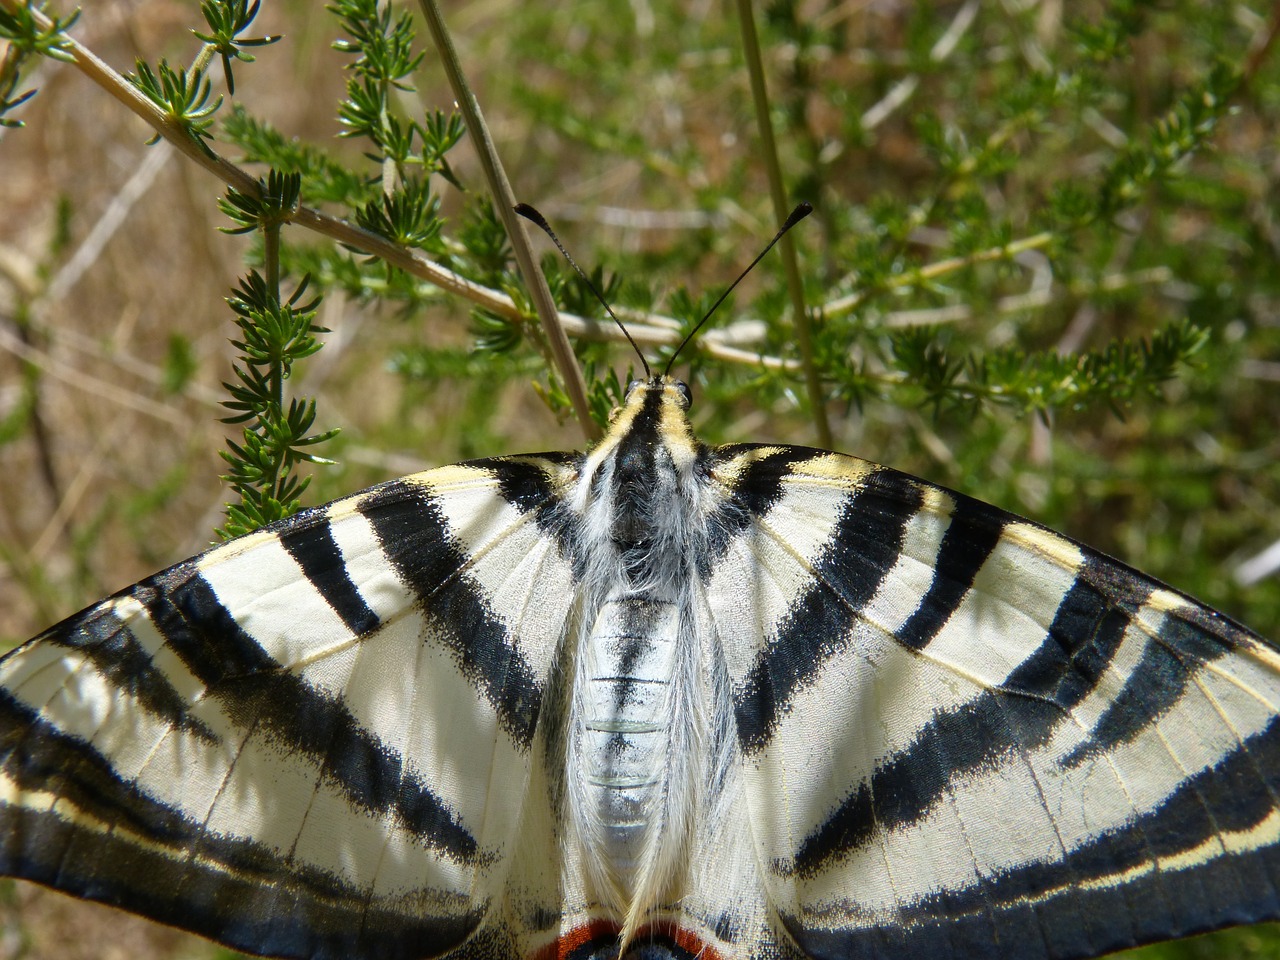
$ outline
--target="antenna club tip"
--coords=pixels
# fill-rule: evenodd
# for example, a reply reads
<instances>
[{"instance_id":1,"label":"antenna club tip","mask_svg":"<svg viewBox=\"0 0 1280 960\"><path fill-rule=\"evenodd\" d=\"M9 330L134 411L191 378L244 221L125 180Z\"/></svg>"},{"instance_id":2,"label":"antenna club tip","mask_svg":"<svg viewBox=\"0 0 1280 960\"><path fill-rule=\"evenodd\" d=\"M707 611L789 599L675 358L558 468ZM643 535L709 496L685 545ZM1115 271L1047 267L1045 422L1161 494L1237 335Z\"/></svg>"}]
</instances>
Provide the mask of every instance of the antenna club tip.
<instances>
[{"instance_id":1,"label":"antenna club tip","mask_svg":"<svg viewBox=\"0 0 1280 960\"><path fill-rule=\"evenodd\" d=\"M787 219L783 230L788 229L812 213L814 208L808 201L801 201L793 210Z\"/></svg>"},{"instance_id":2,"label":"antenna club tip","mask_svg":"<svg viewBox=\"0 0 1280 960\"><path fill-rule=\"evenodd\" d=\"M513 206L513 211L518 215L535 223L541 226L546 223L545 219L536 208L529 204L521 202Z\"/></svg>"}]
</instances>

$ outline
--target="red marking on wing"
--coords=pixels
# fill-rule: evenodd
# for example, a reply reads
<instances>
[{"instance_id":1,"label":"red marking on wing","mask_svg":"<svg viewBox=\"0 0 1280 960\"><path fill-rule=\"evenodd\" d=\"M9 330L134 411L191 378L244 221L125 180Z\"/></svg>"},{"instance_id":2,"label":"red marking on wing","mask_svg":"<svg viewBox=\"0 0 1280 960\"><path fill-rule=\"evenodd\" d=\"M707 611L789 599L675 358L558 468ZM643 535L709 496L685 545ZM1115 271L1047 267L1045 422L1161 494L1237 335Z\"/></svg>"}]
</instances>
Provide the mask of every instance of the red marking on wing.
<instances>
[{"instance_id":1,"label":"red marking on wing","mask_svg":"<svg viewBox=\"0 0 1280 960\"><path fill-rule=\"evenodd\" d=\"M580 925L534 953L528 960L572 960L576 957L588 956L601 948L615 945L622 926L611 920L599 919ZM633 945L648 944L665 941L681 953L699 960L725 960L722 954L693 932L669 920L647 924L639 929L633 941Z\"/></svg>"},{"instance_id":2,"label":"red marking on wing","mask_svg":"<svg viewBox=\"0 0 1280 960\"><path fill-rule=\"evenodd\" d=\"M621 930L621 926L613 921L603 920L594 920L575 928L533 954L530 960L569 960L574 951L593 943L602 943L616 939Z\"/></svg>"}]
</instances>

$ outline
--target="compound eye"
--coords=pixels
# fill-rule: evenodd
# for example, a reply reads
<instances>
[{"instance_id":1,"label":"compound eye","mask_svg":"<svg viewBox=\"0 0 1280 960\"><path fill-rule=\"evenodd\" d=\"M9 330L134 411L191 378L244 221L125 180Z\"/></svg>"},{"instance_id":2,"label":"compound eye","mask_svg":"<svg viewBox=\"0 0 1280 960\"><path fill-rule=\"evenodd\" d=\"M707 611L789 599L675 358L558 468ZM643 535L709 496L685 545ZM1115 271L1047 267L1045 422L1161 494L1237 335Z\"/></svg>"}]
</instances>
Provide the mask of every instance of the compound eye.
<instances>
[{"instance_id":1,"label":"compound eye","mask_svg":"<svg viewBox=\"0 0 1280 960\"><path fill-rule=\"evenodd\" d=\"M690 388L684 381L675 381L675 385L680 395L682 408L688 410L692 404L692 393Z\"/></svg>"},{"instance_id":2,"label":"compound eye","mask_svg":"<svg viewBox=\"0 0 1280 960\"><path fill-rule=\"evenodd\" d=\"M624 400L630 397L633 392L644 384L644 381L639 379L633 379L628 384L624 396Z\"/></svg>"}]
</instances>

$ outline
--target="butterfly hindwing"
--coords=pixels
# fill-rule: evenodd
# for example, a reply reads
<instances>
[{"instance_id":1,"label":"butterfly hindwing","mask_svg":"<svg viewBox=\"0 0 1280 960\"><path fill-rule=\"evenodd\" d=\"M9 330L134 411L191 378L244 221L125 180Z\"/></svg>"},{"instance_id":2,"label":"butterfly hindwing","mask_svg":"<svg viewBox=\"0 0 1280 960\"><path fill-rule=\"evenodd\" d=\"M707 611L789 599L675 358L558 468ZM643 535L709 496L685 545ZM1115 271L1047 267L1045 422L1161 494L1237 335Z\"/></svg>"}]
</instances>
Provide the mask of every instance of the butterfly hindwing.
<instances>
[{"instance_id":1,"label":"butterfly hindwing","mask_svg":"<svg viewBox=\"0 0 1280 960\"><path fill-rule=\"evenodd\" d=\"M730 672L752 838L767 895L787 938L810 957L986 957L996 944L1005 958L1084 957L1138 943L1276 915L1280 790L1280 658L1264 641L1212 611L1107 557L993 507L855 458L795 448L730 446L719 451L715 474L741 511L726 511L722 549L710 568L708 592Z\"/></svg>"},{"instance_id":2,"label":"butterfly hindwing","mask_svg":"<svg viewBox=\"0 0 1280 960\"><path fill-rule=\"evenodd\" d=\"M0 866L7 872L121 906L258 953L298 957L388 958L436 955L457 946L493 917L521 816L542 692L569 613L568 570L554 537L544 535L563 463L524 457L513 472L542 477L514 504L508 476L493 463L432 470L302 514L165 571L60 624L2 661L3 742Z\"/></svg>"}]
</instances>

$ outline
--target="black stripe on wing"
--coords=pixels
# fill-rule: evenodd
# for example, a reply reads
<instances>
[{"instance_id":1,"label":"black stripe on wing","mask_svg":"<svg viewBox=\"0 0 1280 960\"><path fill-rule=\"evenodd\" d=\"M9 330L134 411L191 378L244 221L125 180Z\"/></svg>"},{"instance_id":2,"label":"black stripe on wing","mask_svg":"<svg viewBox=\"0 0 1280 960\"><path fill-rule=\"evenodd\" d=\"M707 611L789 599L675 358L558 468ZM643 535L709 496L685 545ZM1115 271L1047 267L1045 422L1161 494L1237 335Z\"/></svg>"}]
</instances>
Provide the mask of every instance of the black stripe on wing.
<instances>
[{"instance_id":1,"label":"black stripe on wing","mask_svg":"<svg viewBox=\"0 0 1280 960\"><path fill-rule=\"evenodd\" d=\"M147 580L139 585L139 595L170 646L240 728L267 736L289 751L297 751L315 763L319 776L337 784L351 803L376 814L392 813L405 827L450 857L464 862L476 856L476 842L442 800L424 782L404 769L404 757L363 728L347 708L274 661L222 606L211 588L190 565L181 565L152 578L158 588L153 590Z\"/></svg>"},{"instance_id":2,"label":"black stripe on wing","mask_svg":"<svg viewBox=\"0 0 1280 960\"><path fill-rule=\"evenodd\" d=\"M1158 636L1146 642L1140 659L1120 691L1108 706L1092 732L1091 738L1062 760L1063 767L1079 766L1137 737L1150 724L1176 703L1192 680L1196 666L1201 661L1214 659L1224 651L1222 645L1175 617L1168 617Z\"/></svg>"},{"instance_id":3,"label":"black stripe on wing","mask_svg":"<svg viewBox=\"0 0 1280 960\"><path fill-rule=\"evenodd\" d=\"M826 546L814 563L812 583L779 626L777 634L760 653L733 695L740 747L749 755L765 749L791 699L821 672L827 660L845 648L852 638L852 628L864 607L869 603L901 553L906 526L921 505L920 485L904 475L887 470L872 473L843 503L840 517ZM751 485L738 487L745 493Z\"/></svg>"},{"instance_id":4,"label":"black stripe on wing","mask_svg":"<svg viewBox=\"0 0 1280 960\"><path fill-rule=\"evenodd\" d=\"M178 813L141 795L133 784L122 780L109 762L84 740L68 735L40 716L38 711L14 697L8 690L0 690L0 767L19 791L32 794L49 794L63 800L99 822L153 837L156 843L176 848L195 843L202 837L203 825L189 821ZM57 847L32 846L24 836L4 831L0 836L10 859L19 859L33 854L16 855L24 846L39 854L38 858L56 864L62 857Z\"/></svg>"},{"instance_id":5,"label":"black stripe on wing","mask_svg":"<svg viewBox=\"0 0 1280 960\"><path fill-rule=\"evenodd\" d=\"M937 712L907 746L879 765L799 847L793 867L800 876L812 876L873 839L877 830L892 830L914 823L946 799L950 783L966 774L998 764L1004 758L1041 747L1100 681L1132 622L1151 594L1152 583L1112 560L1089 551L1072 587L1062 599L1046 637L1000 686L980 693L955 709ZM1177 701L1197 667L1227 654L1244 635L1226 620L1208 620L1199 608L1186 607L1167 619L1165 629L1147 644L1145 656L1124 685L1120 708L1112 704L1081 746L1058 762L1063 767L1076 766L1138 735ZM1159 657L1163 668L1145 672Z\"/></svg>"},{"instance_id":6,"label":"black stripe on wing","mask_svg":"<svg viewBox=\"0 0 1280 960\"><path fill-rule=\"evenodd\" d=\"M946 626L961 604L981 569L999 542L1005 526L1012 517L985 504L967 497L956 496L956 504L935 561L932 581L926 593L906 623L895 632L896 640L911 649L923 649Z\"/></svg>"},{"instance_id":7,"label":"black stripe on wing","mask_svg":"<svg viewBox=\"0 0 1280 960\"><path fill-rule=\"evenodd\" d=\"M1004 686L1012 691L1048 698L1066 707L1074 707L1092 690L1112 660L1134 615L1150 597L1153 584L1117 562L1087 550L1085 561L1059 606L1044 642L1009 675Z\"/></svg>"},{"instance_id":8,"label":"black stripe on wing","mask_svg":"<svg viewBox=\"0 0 1280 960\"><path fill-rule=\"evenodd\" d=\"M583 453L549 452L534 455L513 457L480 459L466 462L465 466L488 471L492 474L503 497L521 513L531 514L540 531L556 540L563 555L573 557L575 552L568 534L572 527L570 513L560 495L556 480L548 472L544 465L553 465L567 470L578 467L584 459Z\"/></svg>"},{"instance_id":9,"label":"black stripe on wing","mask_svg":"<svg viewBox=\"0 0 1280 960\"><path fill-rule=\"evenodd\" d=\"M765 516L781 498L787 481L793 474L792 465L823 455L825 451L793 446L766 448L764 454L749 461L735 476L727 499L717 507L707 522L707 549L704 557L697 557L699 577L706 580L734 540L750 527L757 517ZM704 471L714 472L718 466L732 462L738 457L761 449L758 445L736 444L705 450L702 455Z\"/></svg>"},{"instance_id":10,"label":"black stripe on wing","mask_svg":"<svg viewBox=\"0 0 1280 960\"><path fill-rule=\"evenodd\" d=\"M1012 750L1038 747L1095 686L1112 659L1136 611L1149 594L1149 586L1116 569L1113 562L1094 554L1088 559L1061 603L1045 638L999 688L980 693L955 709L938 712L916 735L909 745L881 764L866 782L860 783L823 824L800 844L794 868L801 875L812 875L828 867L832 861L870 841L877 828L892 829L917 821L945 798L948 784L956 777L993 764ZM1212 652L1207 643L1196 644L1204 656Z\"/></svg>"},{"instance_id":11,"label":"black stripe on wing","mask_svg":"<svg viewBox=\"0 0 1280 960\"><path fill-rule=\"evenodd\" d=\"M527 750L531 746L543 695L542 683L498 614L492 609L480 589L465 575L470 559L462 546L449 537L447 523L426 488L407 481L393 481L380 486L360 501L359 510L372 525L382 547L404 583L413 591L463 674L494 708L500 724L517 743Z\"/></svg>"},{"instance_id":12,"label":"black stripe on wing","mask_svg":"<svg viewBox=\"0 0 1280 960\"><path fill-rule=\"evenodd\" d=\"M360 636L375 630L379 624L379 618L368 606L364 598L350 577L339 546L334 538L331 523L322 521L291 524L279 531L279 539L284 548L299 566L307 578L355 636Z\"/></svg>"},{"instance_id":13,"label":"black stripe on wing","mask_svg":"<svg viewBox=\"0 0 1280 960\"><path fill-rule=\"evenodd\" d=\"M987 767L1019 746L1023 735L1040 735L1063 715L1051 701L1006 699L994 694L984 694L955 710L937 714L918 734L911 744L876 769L875 773L855 789L819 828L803 840L795 856L794 871L801 876L811 876L830 867L834 861L876 839L877 832L906 826L926 815L937 803L946 801L950 782L968 772Z\"/></svg>"},{"instance_id":14,"label":"black stripe on wing","mask_svg":"<svg viewBox=\"0 0 1280 960\"><path fill-rule=\"evenodd\" d=\"M151 654L117 614L113 604L108 600L51 628L38 642L78 651L109 684L134 698L150 713L160 718L169 726L195 735L211 745L218 739L203 722L191 715L188 702L174 687L169 677L155 665ZM121 599L131 594L145 605L145 598L154 596L155 590L140 584L116 596Z\"/></svg>"},{"instance_id":15,"label":"black stripe on wing","mask_svg":"<svg viewBox=\"0 0 1280 960\"><path fill-rule=\"evenodd\" d=\"M855 957L882 960L912 955L978 960L996 954L1007 960L1066 960L1089 957L1138 944L1280 916L1280 853L1264 823L1275 814L1280 780L1280 719L1245 741L1213 767L1189 777L1157 807L1071 850L1059 861L1030 864L997 872L964 889L926 892L902 904L895 919L857 927L857 908L826 904L821 915L784 917L788 931L809 957ZM1254 843L1235 841L1239 848L1227 852L1213 840L1234 833L1244 837L1257 828L1262 834ZM822 919L834 911L855 918L851 925L833 926Z\"/></svg>"},{"instance_id":16,"label":"black stripe on wing","mask_svg":"<svg viewBox=\"0 0 1280 960\"><path fill-rule=\"evenodd\" d=\"M441 952L463 941L481 918L458 899L419 890L423 910L390 909L326 871L288 861L277 851L248 839L212 833L202 821L188 819L121 778L92 745L64 733L7 693L0 694L0 768L18 791L16 802L0 804L0 871L140 913L256 953L313 958L409 958ZM58 806L22 807L23 798L56 795Z\"/></svg>"},{"instance_id":17,"label":"black stripe on wing","mask_svg":"<svg viewBox=\"0 0 1280 960\"><path fill-rule=\"evenodd\" d=\"M438 955L462 943L482 921L483 912L458 902L443 909L439 899L420 895L385 904L365 891L349 889L325 875L288 869L276 855L245 842L237 843L206 837L192 858L137 845L125 831L109 832L45 812L0 804L0 867L6 875L19 876L198 933L254 954L322 960L411 960Z\"/></svg>"}]
</instances>

